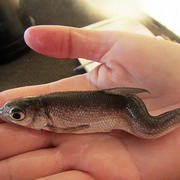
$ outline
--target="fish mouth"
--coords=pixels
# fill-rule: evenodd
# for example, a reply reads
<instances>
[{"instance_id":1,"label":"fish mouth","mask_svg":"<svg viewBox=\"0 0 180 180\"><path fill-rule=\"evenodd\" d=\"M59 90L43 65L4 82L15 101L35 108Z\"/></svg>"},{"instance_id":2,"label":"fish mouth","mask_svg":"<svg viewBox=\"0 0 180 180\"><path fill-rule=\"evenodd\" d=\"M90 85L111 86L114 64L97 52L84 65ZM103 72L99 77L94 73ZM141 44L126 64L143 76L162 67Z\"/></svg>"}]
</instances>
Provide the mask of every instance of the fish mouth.
<instances>
[{"instance_id":1,"label":"fish mouth","mask_svg":"<svg viewBox=\"0 0 180 180\"><path fill-rule=\"evenodd\" d=\"M3 108L0 108L0 117L3 113Z\"/></svg>"},{"instance_id":2,"label":"fish mouth","mask_svg":"<svg viewBox=\"0 0 180 180\"><path fill-rule=\"evenodd\" d=\"M0 121L7 122L11 122L6 118L7 116L7 112L4 112L4 108L2 106L0 109Z\"/></svg>"},{"instance_id":3,"label":"fish mouth","mask_svg":"<svg viewBox=\"0 0 180 180\"><path fill-rule=\"evenodd\" d=\"M0 122L1 122L5 121L3 119L3 108L0 108Z\"/></svg>"},{"instance_id":4,"label":"fish mouth","mask_svg":"<svg viewBox=\"0 0 180 180\"><path fill-rule=\"evenodd\" d=\"M0 108L0 120L2 120L3 114L3 108Z\"/></svg>"}]
</instances>

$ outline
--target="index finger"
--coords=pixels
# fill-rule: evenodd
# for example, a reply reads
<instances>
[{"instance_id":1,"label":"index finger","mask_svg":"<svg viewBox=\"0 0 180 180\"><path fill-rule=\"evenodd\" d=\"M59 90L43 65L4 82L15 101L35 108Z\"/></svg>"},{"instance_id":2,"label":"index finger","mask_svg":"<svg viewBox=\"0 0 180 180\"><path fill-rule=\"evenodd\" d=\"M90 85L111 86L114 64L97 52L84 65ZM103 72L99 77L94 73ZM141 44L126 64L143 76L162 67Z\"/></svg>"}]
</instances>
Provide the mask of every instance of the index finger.
<instances>
[{"instance_id":1,"label":"index finger","mask_svg":"<svg viewBox=\"0 0 180 180\"><path fill-rule=\"evenodd\" d=\"M57 81L50 83L39 85L22 87L8 90L1 92L0 93L0 105L4 104L6 101L21 97L29 96L33 96L42 94L46 94L54 92L63 91L83 90L92 90L97 88L94 86L87 80L86 75L87 74L82 74L84 75L78 75L68 78L67 78Z\"/></svg>"}]
</instances>

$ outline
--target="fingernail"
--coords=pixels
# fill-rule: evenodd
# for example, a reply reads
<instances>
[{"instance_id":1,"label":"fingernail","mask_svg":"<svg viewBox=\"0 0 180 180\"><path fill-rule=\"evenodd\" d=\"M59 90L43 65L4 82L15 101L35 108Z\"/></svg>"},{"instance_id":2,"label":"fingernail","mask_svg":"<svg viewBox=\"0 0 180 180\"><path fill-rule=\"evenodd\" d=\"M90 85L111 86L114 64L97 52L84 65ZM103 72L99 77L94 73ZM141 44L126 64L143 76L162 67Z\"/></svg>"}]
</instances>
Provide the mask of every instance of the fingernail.
<instances>
[{"instance_id":1,"label":"fingernail","mask_svg":"<svg viewBox=\"0 0 180 180\"><path fill-rule=\"evenodd\" d=\"M27 45L33 49L35 48L35 49L41 46L41 44L40 35L38 35L37 30L33 30L36 28L33 27L29 27L31 28L26 29L24 33L24 39Z\"/></svg>"}]
</instances>

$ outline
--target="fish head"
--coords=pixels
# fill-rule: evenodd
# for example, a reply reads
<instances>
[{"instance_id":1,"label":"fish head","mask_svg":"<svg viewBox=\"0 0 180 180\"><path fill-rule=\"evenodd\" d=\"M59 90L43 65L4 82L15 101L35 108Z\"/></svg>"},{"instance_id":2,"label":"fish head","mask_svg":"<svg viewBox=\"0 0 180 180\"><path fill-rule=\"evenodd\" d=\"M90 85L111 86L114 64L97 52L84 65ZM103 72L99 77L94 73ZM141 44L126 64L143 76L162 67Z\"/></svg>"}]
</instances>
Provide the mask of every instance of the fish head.
<instances>
[{"instance_id":1,"label":"fish head","mask_svg":"<svg viewBox=\"0 0 180 180\"><path fill-rule=\"evenodd\" d=\"M0 118L5 121L8 122L23 126L32 128L36 129L33 127L32 126L33 122L35 119L35 115L37 115L37 111L39 114L40 106L39 101L32 98L20 98L8 102L3 105L0 109ZM37 129L41 129L41 127L37 127Z\"/></svg>"}]
</instances>

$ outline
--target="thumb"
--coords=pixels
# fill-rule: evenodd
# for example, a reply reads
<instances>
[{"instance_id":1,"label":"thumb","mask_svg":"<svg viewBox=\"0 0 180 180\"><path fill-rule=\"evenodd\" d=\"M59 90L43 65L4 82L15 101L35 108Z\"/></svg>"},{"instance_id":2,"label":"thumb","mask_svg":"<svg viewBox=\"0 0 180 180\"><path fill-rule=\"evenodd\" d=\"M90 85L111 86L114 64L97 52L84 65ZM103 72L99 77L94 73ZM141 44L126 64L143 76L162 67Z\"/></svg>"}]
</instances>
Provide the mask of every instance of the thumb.
<instances>
[{"instance_id":1,"label":"thumb","mask_svg":"<svg viewBox=\"0 0 180 180\"><path fill-rule=\"evenodd\" d=\"M58 58L78 58L80 57L99 61L104 54L109 50L114 42L116 42L116 38L109 32L104 31L104 32L88 30L77 28L61 26L33 26L35 27L28 28L25 32L24 37L25 41L29 47L30 47L34 50L42 54Z\"/></svg>"}]
</instances>

